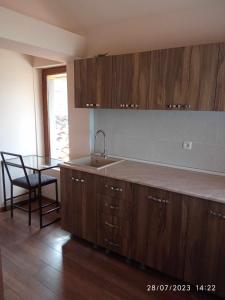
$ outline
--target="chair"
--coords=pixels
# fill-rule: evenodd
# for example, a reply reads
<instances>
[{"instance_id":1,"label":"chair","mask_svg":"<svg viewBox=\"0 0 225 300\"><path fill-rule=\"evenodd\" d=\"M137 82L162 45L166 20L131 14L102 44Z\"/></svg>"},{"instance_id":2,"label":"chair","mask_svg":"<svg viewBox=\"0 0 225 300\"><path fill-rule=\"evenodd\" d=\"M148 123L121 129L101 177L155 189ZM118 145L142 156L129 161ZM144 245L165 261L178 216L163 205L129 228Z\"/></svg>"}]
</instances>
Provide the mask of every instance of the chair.
<instances>
[{"instance_id":1,"label":"chair","mask_svg":"<svg viewBox=\"0 0 225 300\"><path fill-rule=\"evenodd\" d=\"M47 224L43 225L42 220L43 216L52 212L55 211L59 212L58 189L57 178L43 174L41 172L30 174L29 175L24 164L23 158L21 155L12 153L4 152L0 152L2 158L3 166L1 167L5 168L10 181L11 186L10 191L11 191L10 195L10 199L11 217L13 217L13 209L17 208L29 213L28 214L29 216L28 221L29 227L31 224L31 213L38 210L40 215L40 228L45 227L59 220L59 218ZM49 204L42 205L42 200L41 193L37 196L36 190L50 184L55 184L55 188L56 200ZM24 202L23 200L23 204L18 203L14 204L14 199L13 190L14 186L16 186L28 190L29 198L27 199L28 205L28 209L23 207ZM11 172L10 167L14 168L21 169L23 176L17 178L13 178L14 176L13 172ZM39 208L32 210L31 204L33 200L37 199L38 197L39 203ZM42 210L48 206L54 205L56 203L56 207L52 209L43 212ZM16 164L11 158L17 159ZM34 198L32 198L32 193L34 193Z\"/></svg>"}]
</instances>

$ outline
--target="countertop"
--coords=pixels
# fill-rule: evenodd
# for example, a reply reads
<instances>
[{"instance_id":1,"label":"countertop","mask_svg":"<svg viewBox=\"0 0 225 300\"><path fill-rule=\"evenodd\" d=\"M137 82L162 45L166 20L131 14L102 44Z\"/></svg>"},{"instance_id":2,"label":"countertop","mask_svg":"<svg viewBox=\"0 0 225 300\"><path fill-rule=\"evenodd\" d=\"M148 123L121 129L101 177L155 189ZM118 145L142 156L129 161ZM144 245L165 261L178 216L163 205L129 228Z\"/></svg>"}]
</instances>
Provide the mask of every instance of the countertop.
<instances>
[{"instance_id":1,"label":"countertop","mask_svg":"<svg viewBox=\"0 0 225 300\"><path fill-rule=\"evenodd\" d=\"M102 169L98 170L88 166L61 164L60 167L65 167L71 169L78 170L94 174L127 181L133 183L141 184L147 186L154 187L178 193L214 201L225 203L225 176L210 174L194 171L187 170L164 166L155 165L151 163L145 163L128 160L124 160L111 166L108 166Z\"/></svg>"}]
</instances>

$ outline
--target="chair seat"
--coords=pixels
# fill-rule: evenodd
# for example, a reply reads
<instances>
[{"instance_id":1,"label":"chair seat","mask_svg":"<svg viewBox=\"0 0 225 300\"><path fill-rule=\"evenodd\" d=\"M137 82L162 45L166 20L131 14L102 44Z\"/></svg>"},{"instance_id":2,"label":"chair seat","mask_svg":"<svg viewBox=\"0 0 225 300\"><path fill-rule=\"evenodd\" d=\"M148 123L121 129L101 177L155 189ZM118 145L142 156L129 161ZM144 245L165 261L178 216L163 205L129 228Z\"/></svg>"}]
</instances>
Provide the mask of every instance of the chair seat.
<instances>
[{"instance_id":1,"label":"chair seat","mask_svg":"<svg viewBox=\"0 0 225 300\"><path fill-rule=\"evenodd\" d=\"M29 175L28 176L29 180L30 184L31 185L29 185L25 176L23 177L17 178L13 180L12 181L13 184L20 187L27 189L34 188L38 187L39 183L39 175L37 174L31 174ZM42 174L41 175L41 186L47 185L53 183L57 181L58 180L54 177L48 175Z\"/></svg>"}]
</instances>

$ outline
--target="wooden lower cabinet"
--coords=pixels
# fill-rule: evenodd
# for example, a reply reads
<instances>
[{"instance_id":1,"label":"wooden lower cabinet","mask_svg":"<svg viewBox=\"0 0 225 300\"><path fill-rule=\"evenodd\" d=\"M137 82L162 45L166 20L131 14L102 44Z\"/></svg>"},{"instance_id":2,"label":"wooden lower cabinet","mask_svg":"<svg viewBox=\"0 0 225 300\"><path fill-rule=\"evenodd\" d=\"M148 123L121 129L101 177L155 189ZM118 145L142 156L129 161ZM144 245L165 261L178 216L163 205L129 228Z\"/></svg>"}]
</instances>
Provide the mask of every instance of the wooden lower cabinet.
<instances>
[{"instance_id":1,"label":"wooden lower cabinet","mask_svg":"<svg viewBox=\"0 0 225 300\"><path fill-rule=\"evenodd\" d=\"M178 278L182 278L184 265L186 240L187 216L187 206L181 195L160 190L136 185L134 189L134 211L133 234L132 257L136 260L141 262L144 264Z\"/></svg>"},{"instance_id":2,"label":"wooden lower cabinet","mask_svg":"<svg viewBox=\"0 0 225 300\"><path fill-rule=\"evenodd\" d=\"M225 298L225 204L218 203L199 199L192 199L190 203L190 216L187 235L187 243L184 279L189 282L200 285L215 285L216 293L217 294Z\"/></svg>"},{"instance_id":3,"label":"wooden lower cabinet","mask_svg":"<svg viewBox=\"0 0 225 300\"><path fill-rule=\"evenodd\" d=\"M214 202L153 188L118 180L61 167L62 220L62 227L74 235L108 249L169 275L184 281L201 286L216 285L216 294L225 298L225 204Z\"/></svg>"},{"instance_id":4,"label":"wooden lower cabinet","mask_svg":"<svg viewBox=\"0 0 225 300\"><path fill-rule=\"evenodd\" d=\"M95 243L96 241L96 211L95 182L95 177L90 174L69 169L61 168L61 190L62 212L62 228L79 237Z\"/></svg>"}]
</instances>

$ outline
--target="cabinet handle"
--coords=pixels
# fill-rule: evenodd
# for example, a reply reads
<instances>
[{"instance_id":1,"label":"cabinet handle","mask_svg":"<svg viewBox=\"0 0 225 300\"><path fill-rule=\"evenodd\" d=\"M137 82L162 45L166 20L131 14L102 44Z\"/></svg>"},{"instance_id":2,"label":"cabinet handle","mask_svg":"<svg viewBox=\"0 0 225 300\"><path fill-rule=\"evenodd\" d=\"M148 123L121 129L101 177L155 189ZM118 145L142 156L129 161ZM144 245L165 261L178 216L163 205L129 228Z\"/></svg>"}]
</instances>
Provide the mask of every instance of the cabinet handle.
<instances>
[{"instance_id":1,"label":"cabinet handle","mask_svg":"<svg viewBox=\"0 0 225 300\"><path fill-rule=\"evenodd\" d=\"M210 215L220 218L225 219L225 214L219 213L212 210L209 211Z\"/></svg>"},{"instance_id":2,"label":"cabinet handle","mask_svg":"<svg viewBox=\"0 0 225 300\"><path fill-rule=\"evenodd\" d=\"M137 104L135 104L135 108L138 108L140 106Z\"/></svg>"},{"instance_id":3,"label":"cabinet handle","mask_svg":"<svg viewBox=\"0 0 225 300\"><path fill-rule=\"evenodd\" d=\"M83 179L81 179L80 182L83 183L86 181Z\"/></svg>"},{"instance_id":4,"label":"cabinet handle","mask_svg":"<svg viewBox=\"0 0 225 300\"><path fill-rule=\"evenodd\" d=\"M86 103L86 107L89 107L91 105L88 103Z\"/></svg>"},{"instance_id":5,"label":"cabinet handle","mask_svg":"<svg viewBox=\"0 0 225 300\"><path fill-rule=\"evenodd\" d=\"M111 186L105 185L105 189L106 187L108 189L109 187L112 191L121 192L123 191L123 189L118 187Z\"/></svg>"},{"instance_id":6,"label":"cabinet handle","mask_svg":"<svg viewBox=\"0 0 225 300\"><path fill-rule=\"evenodd\" d=\"M119 226L114 224L108 223L110 222L105 222L104 224L111 228L119 228Z\"/></svg>"},{"instance_id":7,"label":"cabinet handle","mask_svg":"<svg viewBox=\"0 0 225 300\"><path fill-rule=\"evenodd\" d=\"M167 105L167 108L172 109L179 109L177 110L181 109L185 109L183 110L188 109L192 108L191 107L191 105L189 104L171 104Z\"/></svg>"},{"instance_id":8,"label":"cabinet handle","mask_svg":"<svg viewBox=\"0 0 225 300\"><path fill-rule=\"evenodd\" d=\"M101 105L97 103L96 105L95 103L95 107L100 107Z\"/></svg>"},{"instance_id":9,"label":"cabinet handle","mask_svg":"<svg viewBox=\"0 0 225 300\"><path fill-rule=\"evenodd\" d=\"M118 247L119 247L119 244L113 242L108 240L109 239L104 239L105 242L111 246Z\"/></svg>"},{"instance_id":10,"label":"cabinet handle","mask_svg":"<svg viewBox=\"0 0 225 300\"><path fill-rule=\"evenodd\" d=\"M154 197L155 196L147 196L148 199L159 203L169 203L169 201L167 200L162 199Z\"/></svg>"},{"instance_id":11,"label":"cabinet handle","mask_svg":"<svg viewBox=\"0 0 225 300\"><path fill-rule=\"evenodd\" d=\"M108 205L108 203L106 202L104 203L105 207L109 207L111 209L118 209L121 207L118 206Z\"/></svg>"},{"instance_id":12,"label":"cabinet handle","mask_svg":"<svg viewBox=\"0 0 225 300\"><path fill-rule=\"evenodd\" d=\"M120 108L124 108L126 106L124 104L120 104Z\"/></svg>"},{"instance_id":13,"label":"cabinet handle","mask_svg":"<svg viewBox=\"0 0 225 300\"><path fill-rule=\"evenodd\" d=\"M118 187L111 186L110 189L113 191L117 192L121 192L124 190L122 188L118 188Z\"/></svg>"}]
</instances>

